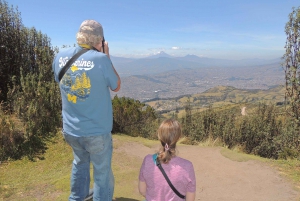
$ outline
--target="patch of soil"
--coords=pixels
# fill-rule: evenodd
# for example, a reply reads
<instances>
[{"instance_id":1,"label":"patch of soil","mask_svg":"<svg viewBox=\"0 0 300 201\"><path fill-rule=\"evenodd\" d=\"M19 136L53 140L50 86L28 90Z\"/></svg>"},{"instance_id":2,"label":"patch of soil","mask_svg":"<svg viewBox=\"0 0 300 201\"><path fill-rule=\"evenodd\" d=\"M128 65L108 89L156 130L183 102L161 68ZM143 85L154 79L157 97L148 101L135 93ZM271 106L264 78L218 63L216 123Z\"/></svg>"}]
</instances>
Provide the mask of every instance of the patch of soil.
<instances>
[{"instance_id":1,"label":"patch of soil","mask_svg":"<svg viewBox=\"0 0 300 201\"><path fill-rule=\"evenodd\" d=\"M293 185L280 175L278 171L265 163L258 161L251 160L244 162L233 161L223 156L220 152L221 148L211 147L202 147L196 146L180 145L178 148L178 156L189 160L193 163L196 175L197 183L196 200L215 201L299 201L300 197L300 192L294 189ZM138 157L142 159L148 154L151 154L158 150L158 146L156 147L150 148L136 142L128 142L130 143L125 143L116 151L121 151Z\"/></svg>"}]
</instances>

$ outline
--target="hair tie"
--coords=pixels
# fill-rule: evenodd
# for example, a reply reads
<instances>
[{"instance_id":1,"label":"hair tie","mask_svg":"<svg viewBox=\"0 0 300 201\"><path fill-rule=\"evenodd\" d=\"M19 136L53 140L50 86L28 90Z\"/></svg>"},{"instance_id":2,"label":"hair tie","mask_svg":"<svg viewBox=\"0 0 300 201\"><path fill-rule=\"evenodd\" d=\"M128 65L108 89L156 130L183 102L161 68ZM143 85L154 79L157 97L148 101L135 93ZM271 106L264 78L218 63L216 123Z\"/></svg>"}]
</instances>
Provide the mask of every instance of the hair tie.
<instances>
[{"instance_id":1,"label":"hair tie","mask_svg":"<svg viewBox=\"0 0 300 201\"><path fill-rule=\"evenodd\" d=\"M169 149L169 147L167 143L166 143L164 148L165 148L166 151L170 150Z\"/></svg>"}]
</instances>

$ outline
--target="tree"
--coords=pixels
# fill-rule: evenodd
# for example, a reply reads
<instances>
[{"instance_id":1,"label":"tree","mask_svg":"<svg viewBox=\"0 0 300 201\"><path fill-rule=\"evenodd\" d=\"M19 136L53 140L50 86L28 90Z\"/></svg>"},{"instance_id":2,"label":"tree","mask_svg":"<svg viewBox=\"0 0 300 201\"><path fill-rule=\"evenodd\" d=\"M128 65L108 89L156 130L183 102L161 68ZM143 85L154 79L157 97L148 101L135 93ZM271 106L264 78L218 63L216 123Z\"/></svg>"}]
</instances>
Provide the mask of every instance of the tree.
<instances>
[{"instance_id":1,"label":"tree","mask_svg":"<svg viewBox=\"0 0 300 201\"><path fill-rule=\"evenodd\" d=\"M123 97L119 98L117 95L112 99L113 109L114 120L113 131L114 133L119 132L135 136L149 137L153 133L149 133L154 129L156 129L156 127L153 128L152 123L157 119L155 111L151 106L148 106L141 102L130 98Z\"/></svg>"},{"instance_id":2,"label":"tree","mask_svg":"<svg viewBox=\"0 0 300 201\"><path fill-rule=\"evenodd\" d=\"M286 51L283 57L284 60L283 67L285 71L286 89L286 95L285 93L286 101L290 104L289 113L296 121L298 126L300 126L300 7L292 9L294 10L289 14L289 20L286 24L285 28L285 32L287 36L286 43L285 47Z\"/></svg>"},{"instance_id":3,"label":"tree","mask_svg":"<svg viewBox=\"0 0 300 201\"><path fill-rule=\"evenodd\" d=\"M53 75L51 66L55 52L55 50L51 47L50 38L33 28L27 28L23 26L20 14L20 12L12 6L10 8L5 0L0 0L0 81L0 101L6 102L8 100L7 93L13 84L13 77L18 78L14 80L16 84L21 84L20 80L21 68L24 75L31 73L37 74L42 73L44 81L53 81Z\"/></svg>"},{"instance_id":4,"label":"tree","mask_svg":"<svg viewBox=\"0 0 300 201\"><path fill-rule=\"evenodd\" d=\"M1 110L0 115L0 160L4 160L8 158L18 158L24 155L34 156L38 153L42 153L45 149L45 142L52 134L56 133L56 129L61 123L61 116L60 112L61 104L58 85L55 83L51 65L52 65L53 58L57 49L51 47L50 38L33 28L27 28L23 26L18 10L8 6L7 2L0 0L0 98Z\"/></svg>"},{"instance_id":5,"label":"tree","mask_svg":"<svg viewBox=\"0 0 300 201\"><path fill-rule=\"evenodd\" d=\"M192 108L190 98L189 96L188 99L186 103L184 108L185 110L185 120L183 117L183 133L185 136L189 136L191 132L192 122Z\"/></svg>"},{"instance_id":6,"label":"tree","mask_svg":"<svg viewBox=\"0 0 300 201\"><path fill-rule=\"evenodd\" d=\"M23 45L25 36L24 38L23 26L21 21L20 14L16 8L16 10L12 7L10 8L7 3L7 2L0 0L0 81L1 79L0 86L0 101L6 101L7 97L6 96L8 90L8 86L12 86L10 81L13 75L19 76L19 72L18 69L20 65L22 54L18 54L18 52L22 52Z\"/></svg>"}]
</instances>

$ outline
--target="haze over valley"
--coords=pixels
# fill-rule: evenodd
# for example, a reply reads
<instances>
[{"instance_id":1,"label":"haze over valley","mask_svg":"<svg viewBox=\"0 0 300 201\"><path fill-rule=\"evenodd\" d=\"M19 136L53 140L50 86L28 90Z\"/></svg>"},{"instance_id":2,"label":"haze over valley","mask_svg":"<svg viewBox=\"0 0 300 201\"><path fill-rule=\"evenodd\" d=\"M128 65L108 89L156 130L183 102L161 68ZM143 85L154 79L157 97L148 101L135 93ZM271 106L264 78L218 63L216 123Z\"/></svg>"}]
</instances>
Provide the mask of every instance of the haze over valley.
<instances>
[{"instance_id":1,"label":"haze over valley","mask_svg":"<svg viewBox=\"0 0 300 201\"><path fill-rule=\"evenodd\" d=\"M132 59L128 58L112 57L112 61L120 75L122 80L122 85L121 89L117 94L120 96L124 96L144 101L156 98L172 98L184 95L195 94L200 93L217 86L232 86L241 89L268 89L274 86L284 84L284 71L280 64L280 59L266 60L258 59L236 60L214 59L210 58L198 57L194 55L188 55L184 57L173 57L161 51L159 54L140 59Z\"/></svg>"}]
</instances>

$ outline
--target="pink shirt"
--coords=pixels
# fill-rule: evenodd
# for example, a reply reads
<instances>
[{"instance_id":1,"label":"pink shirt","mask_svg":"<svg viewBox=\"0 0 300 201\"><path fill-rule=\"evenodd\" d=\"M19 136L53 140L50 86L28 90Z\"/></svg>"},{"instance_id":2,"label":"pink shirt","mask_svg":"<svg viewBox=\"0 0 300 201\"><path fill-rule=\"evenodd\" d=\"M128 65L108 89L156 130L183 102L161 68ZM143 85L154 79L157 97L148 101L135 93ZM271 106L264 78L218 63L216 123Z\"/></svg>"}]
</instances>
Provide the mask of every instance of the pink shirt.
<instances>
[{"instance_id":1,"label":"pink shirt","mask_svg":"<svg viewBox=\"0 0 300 201\"><path fill-rule=\"evenodd\" d=\"M168 184L160 170L155 164L153 160L152 155L147 155L144 159L141 167L139 176L139 180L146 183L147 188L146 189L146 200L149 201L182 201L182 199L175 194ZM162 164L162 166L174 187L183 195L186 195L186 192L196 192L196 182L194 170L193 166L191 162L185 159L179 157L175 157L167 164Z\"/></svg>"}]
</instances>

